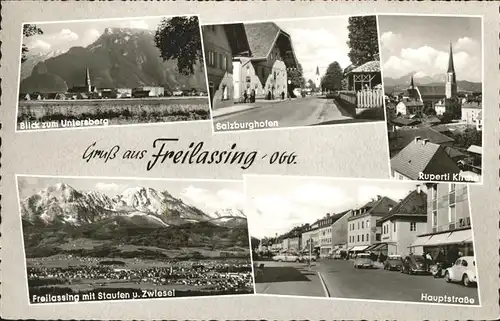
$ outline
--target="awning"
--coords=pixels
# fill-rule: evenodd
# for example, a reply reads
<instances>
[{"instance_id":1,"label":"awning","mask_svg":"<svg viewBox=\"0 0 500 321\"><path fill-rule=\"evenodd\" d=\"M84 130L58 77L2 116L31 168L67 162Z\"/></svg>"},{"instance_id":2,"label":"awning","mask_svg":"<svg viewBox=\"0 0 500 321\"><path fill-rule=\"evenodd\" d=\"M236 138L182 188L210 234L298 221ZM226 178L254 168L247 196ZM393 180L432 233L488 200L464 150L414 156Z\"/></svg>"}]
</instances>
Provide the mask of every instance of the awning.
<instances>
[{"instance_id":1,"label":"awning","mask_svg":"<svg viewBox=\"0 0 500 321\"><path fill-rule=\"evenodd\" d=\"M472 242L472 232L471 228L466 230L463 230L431 235L431 236L420 237L409 247L426 246L434 246L450 244L456 244Z\"/></svg>"},{"instance_id":2,"label":"awning","mask_svg":"<svg viewBox=\"0 0 500 321\"><path fill-rule=\"evenodd\" d=\"M374 249L377 245L378 247L378 244L374 244L365 249L367 251Z\"/></svg>"},{"instance_id":3,"label":"awning","mask_svg":"<svg viewBox=\"0 0 500 321\"><path fill-rule=\"evenodd\" d=\"M384 246L388 246L388 244L386 243L381 243L377 244L372 248L369 250L375 250L383 248Z\"/></svg>"},{"instance_id":4,"label":"awning","mask_svg":"<svg viewBox=\"0 0 500 321\"><path fill-rule=\"evenodd\" d=\"M349 252L353 250L352 249L355 247L352 247L346 250Z\"/></svg>"},{"instance_id":5,"label":"awning","mask_svg":"<svg viewBox=\"0 0 500 321\"><path fill-rule=\"evenodd\" d=\"M417 247L424 246L431 238L431 236L422 236L424 237L419 237L408 247Z\"/></svg>"},{"instance_id":6,"label":"awning","mask_svg":"<svg viewBox=\"0 0 500 321\"><path fill-rule=\"evenodd\" d=\"M350 251L356 252L358 251L362 251L366 249L367 248L369 247L367 246L357 246L353 247Z\"/></svg>"}]
</instances>

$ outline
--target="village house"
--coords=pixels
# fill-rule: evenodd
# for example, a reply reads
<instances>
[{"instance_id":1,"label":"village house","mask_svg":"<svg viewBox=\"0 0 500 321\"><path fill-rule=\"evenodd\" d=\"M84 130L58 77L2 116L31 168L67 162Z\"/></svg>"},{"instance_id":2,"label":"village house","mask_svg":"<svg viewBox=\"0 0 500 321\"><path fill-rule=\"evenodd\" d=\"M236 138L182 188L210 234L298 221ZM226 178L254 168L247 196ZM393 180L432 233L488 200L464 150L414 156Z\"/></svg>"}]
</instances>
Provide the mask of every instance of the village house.
<instances>
[{"instance_id":1,"label":"village house","mask_svg":"<svg viewBox=\"0 0 500 321\"><path fill-rule=\"evenodd\" d=\"M319 233L320 258L324 258L328 256L332 249L332 226L334 221L334 217L328 212L325 217L319 220L319 226L318 235Z\"/></svg>"},{"instance_id":2,"label":"village house","mask_svg":"<svg viewBox=\"0 0 500 321\"><path fill-rule=\"evenodd\" d=\"M424 104L420 101L413 101L410 100L406 101L400 101L396 106L396 113L402 115L423 115L424 111Z\"/></svg>"},{"instance_id":3,"label":"village house","mask_svg":"<svg viewBox=\"0 0 500 321\"><path fill-rule=\"evenodd\" d=\"M392 133L389 138L389 144L390 156L392 157L398 153L416 138L418 137L423 140L426 139L431 143L438 144L444 146L444 147L449 146L449 147L453 146L454 139L447 136L437 131L433 128L427 127L421 127L423 128L418 128L402 130L397 130Z\"/></svg>"},{"instance_id":4,"label":"village house","mask_svg":"<svg viewBox=\"0 0 500 321\"><path fill-rule=\"evenodd\" d=\"M470 256L474 255L472 232L470 214L470 208L467 184L427 184L427 223L425 233L421 234L411 245L411 251L416 254L422 254L426 252L435 253L442 247L447 253L452 247L457 247L460 252L465 256Z\"/></svg>"},{"instance_id":5,"label":"village house","mask_svg":"<svg viewBox=\"0 0 500 321\"><path fill-rule=\"evenodd\" d=\"M348 220L348 233L347 244L348 252L354 253L363 251L371 245L380 242L381 238L381 230L376 224L377 220L384 216L386 216L389 212L396 204L396 202L389 198L378 195L377 198L372 200L360 208L356 209L353 209Z\"/></svg>"},{"instance_id":6,"label":"village house","mask_svg":"<svg viewBox=\"0 0 500 321\"><path fill-rule=\"evenodd\" d=\"M203 43L205 52L206 70L208 79L209 95L211 100L212 108L221 107L224 101L232 102L234 98L233 62L233 57L237 57L250 56L250 50L244 25L240 23L235 24L213 25L206 25L202 26Z\"/></svg>"},{"instance_id":7,"label":"village house","mask_svg":"<svg viewBox=\"0 0 500 321\"><path fill-rule=\"evenodd\" d=\"M233 100L240 100L246 91L248 96L253 90L257 98L272 99L278 99L283 94L286 98L290 92L288 86L287 69L297 68L298 64L295 55L290 35L280 28L273 22L266 22L262 23L256 23L244 24L244 28L249 46L250 50L250 55L233 56L233 71L234 91Z\"/></svg>"},{"instance_id":8,"label":"village house","mask_svg":"<svg viewBox=\"0 0 500 321\"><path fill-rule=\"evenodd\" d=\"M427 213L427 196L419 184L416 189L411 192L390 210L388 214L377 221L377 226L381 227L381 242L367 249L374 252L381 252L387 255L401 255L405 256L409 254L410 245L415 241L418 235L425 233L426 229Z\"/></svg>"},{"instance_id":9,"label":"village house","mask_svg":"<svg viewBox=\"0 0 500 321\"><path fill-rule=\"evenodd\" d=\"M320 220L318 220L313 223L314 224L306 225L303 230L302 233L301 252L307 252L311 249L315 253L319 253L320 250L319 223Z\"/></svg>"},{"instance_id":10,"label":"village house","mask_svg":"<svg viewBox=\"0 0 500 321\"><path fill-rule=\"evenodd\" d=\"M404 180L426 180L421 177L421 174L449 174L451 175L460 173L460 169L454 160L448 155L443 146L430 142L429 139L423 139L418 136L398 153L390 159L392 175L395 179Z\"/></svg>"},{"instance_id":11,"label":"village house","mask_svg":"<svg viewBox=\"0 0 500 321\"><path fill-rule=\"evenodd\" d=\"M478 119L482 118L482 105L480 101L471 101L469 102L464 102L462 105L462 113L461 117L462 121L469 125L475 125L478 123Z\"/></svg>"}]
</instances>

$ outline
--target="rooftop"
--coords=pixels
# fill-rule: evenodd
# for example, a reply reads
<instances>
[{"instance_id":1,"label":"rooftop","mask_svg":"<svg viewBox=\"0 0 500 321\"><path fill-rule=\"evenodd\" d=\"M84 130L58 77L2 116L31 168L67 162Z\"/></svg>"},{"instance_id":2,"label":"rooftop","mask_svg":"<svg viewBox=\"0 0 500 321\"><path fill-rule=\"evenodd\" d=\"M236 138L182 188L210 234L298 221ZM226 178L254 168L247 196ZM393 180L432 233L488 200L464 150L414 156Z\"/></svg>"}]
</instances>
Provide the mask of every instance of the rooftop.
<instances>
[{"instance_id":1,"label":"rooftop","mask_svg":"<svg viewBox=\"0 0 500 321\"><path fill-rule=\"evenodd\" d=\"M447 136L437 131L432 128L426 127L413 129L401 130L396 131L395 136L390 139L389 143L391 151L403 149L405 147L417 137L419 137L422 139L428 139L432 143L437 144L441 144L454 142L454 139Z\"/></svg>"},{"instance_id":2,"label":"rooftop","mask_svg":"<svg viewBox=\"0 0 500 321\"><path fill-rule=\"evenodd\" d=\"M467 150L469 152L481 155L482 153L482 147L480 146L475 145L471 145Z\"/></svg>"},{"instance_id":3,"label":"rooftop","mask_svg":"<svg viewBox=\"0 0 500 321\"><path fill-rule=\"evenodd\" d=\"M399 216L406 216L404 217L413 216L420 216L427 217L427 194L421 190L417 189L412 191L404 198L385 216L378 221L383 222Z\"/></svg>"},{"instance_id":4,"label":"rooftop","mask_svg":"<svg viewBox=\"0 0 500 321\"><path fill-rule=\"evenodd\" d=\"M462 104L462 108L478 109L482 109L482 105L481 102L475 101L469 101Z\"/></svg>"},{"instance_id":5,"label":"rooftop","mask_svg":"<svg viewBox=\"0 0 500 321\"><path fill-rule=\"evenodd\" d=\"M371 61L367 62L364 64L349 71L351 73L373 73L380 72L380 61L376 60L377 61Z\"/></svg>"},{"instance_id":6,"label":"rooftop","mask_svg":"<svg viewBox=\"0 0 500 321\"><path fill-rule=\"evenodd\" d=\"M397 203L393 200L385 196L377 196L377 198L367 203L359 209L363 210L367 210L361 214L351 216L348 220L350 221L362 217L370 215L381 216L386 215Z\"/></svg>"},{"instance_id":7,"label":"rooftop","mask_svg":"<svg viewBox=\"0 0 500 321\"><path fill-rule=\"evenodd\" d=\"M446 96L445 87L444 85L437 86L427 85L422 85L417 87L422 97L427 96L439 96L444 97Z\"/></svg>"},{"instance_id":8,"label":"rooftop","mask_svg":"<svg viewBox=\"0 0 500 321\"><path fill-rule=\"evenodd\" d=\"M439 145L418 137L417 137L412 141L396 155L391 160L391 169L413 180L419 180L420 173L431 174L452 174L459 173L460 170L454 161L448 155L443 147Z\"/></svg>"},{"instance_id":9,"label":"rooftop","mask_svg":"<svg viewBox=\"0 0 500 321\"><path fill-rule=\"evenodd\" d=\"M392 123L396 125L403 126L409 126L416 125L422 122L418 121L420 120L406 118L400 117L398 117L391 120L389 121Z\"/></svg>"}]
</instances>

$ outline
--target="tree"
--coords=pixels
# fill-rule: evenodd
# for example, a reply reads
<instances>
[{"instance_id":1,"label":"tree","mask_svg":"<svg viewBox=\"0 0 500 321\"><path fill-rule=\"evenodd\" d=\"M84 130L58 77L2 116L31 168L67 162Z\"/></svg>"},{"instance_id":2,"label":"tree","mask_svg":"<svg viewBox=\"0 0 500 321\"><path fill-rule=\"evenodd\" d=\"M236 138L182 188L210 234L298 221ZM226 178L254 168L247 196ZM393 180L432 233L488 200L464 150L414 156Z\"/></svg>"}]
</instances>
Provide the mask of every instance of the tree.
<instances>
[{"instance_id":1,"label":"tree","mask_svg":"<svg viewBox=\"0 0 500 321\"><path fill-rule=\"evenodd\" d=\"M287 69L287 77L291 82L291 86L295 88L304 88L305 82L305 80L303 76L303 71L302 66L299 62L298 65L296 69Z\"/></svg>"},{"instance_id":2,"label":"tree","mask_svg":"<svg viewBox=\"0 0 500 321\"><path fill-rule=\"evenodd\" d=\"M323 91L332 91L341 89L341 82L343 75L343 71L339 63L335 61L329 65L325 73L325 74L321 80L321 87Z\"/></svg>"},{"instance_id":3,"label":"tree","mask_svg":"<svg viewBox=\"0 0 500 321\"><path fill-rule=\"evenodd\" d=\"M348 20L348 39L347 44L350 49L348 56L355 66L359 66L369 61L379 60L378 34L377 29L377 22L375 16L363 16L361 17L350 17Z\"/></svg>"},{"instance_id":4,"label":"tree","mask_svg":"<svg viewBox=\"0 0 500 321\"><path fill-rule=\"evenodd\" d=\"M260 243L260 240L254 237L251 237L251 246L252 250L254 250L258 248Z\"/></svg>"},{"instance_id":5,"label":"tree","mask_svg":"<svg viewBox=\"0 0 500 321\"><path fill-rule=\"evenodd\" d=\"M307 82L308 87L312 89L313 90L317 89L316 88L316 85L310 78Z\"/></svg>"},{"instance_id":6,"label":"tree","mask_svg":"<svg viewBox=\"0 0 500 321\"><path fill-rule=\"evenodd\" d=\"M165 61L173 59L177 59L177 67L179 72L185 75L193 75L197 62L203 67L203 57L199 22L197 17L175 17L168 19L163 19L157 29L154 36L155 46L159 49L161 58Z\"/></svg>"},{"instance_id":7,"label":"tree","mask_svg":"<svg viewBox=\"0 0 500 321\"><path fill-rule=\"evenodd\" d=\"M43 33L42 29L38 28L36 25L32 24L24 24L23 27L23 37L26 38L36 35L42 35ZM22 46L21 63L23 63L28 60L27 54L29 51L28 47L23 43Z\"/></svg>"}]
</instances>

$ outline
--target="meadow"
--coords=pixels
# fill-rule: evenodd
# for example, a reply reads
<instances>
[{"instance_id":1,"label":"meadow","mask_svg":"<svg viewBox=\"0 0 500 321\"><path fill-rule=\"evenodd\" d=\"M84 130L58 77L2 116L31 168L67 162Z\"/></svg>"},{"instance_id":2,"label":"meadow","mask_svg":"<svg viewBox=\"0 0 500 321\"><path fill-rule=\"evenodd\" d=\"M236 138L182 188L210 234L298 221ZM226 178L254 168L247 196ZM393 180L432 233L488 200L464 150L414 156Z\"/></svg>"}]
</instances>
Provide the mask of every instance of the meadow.
<instances>
[{"instance_id":1,"label":"meadow","mask_svg":"<svg viewBox=\"0 0 500 321\"><path fill-rule=\"evenodd\" d=\"M205 120L210 119L209 101L207 97L180 97L170 98L117 99L73 100L57 100L19 101L17 120L19 130L22 122L36 122L60 124L61 121L90 119L92 120L107 119L111 125L150 123ZM52 127L63 127L61 126L49 126Z\"/></svg>"}]
</instances>

